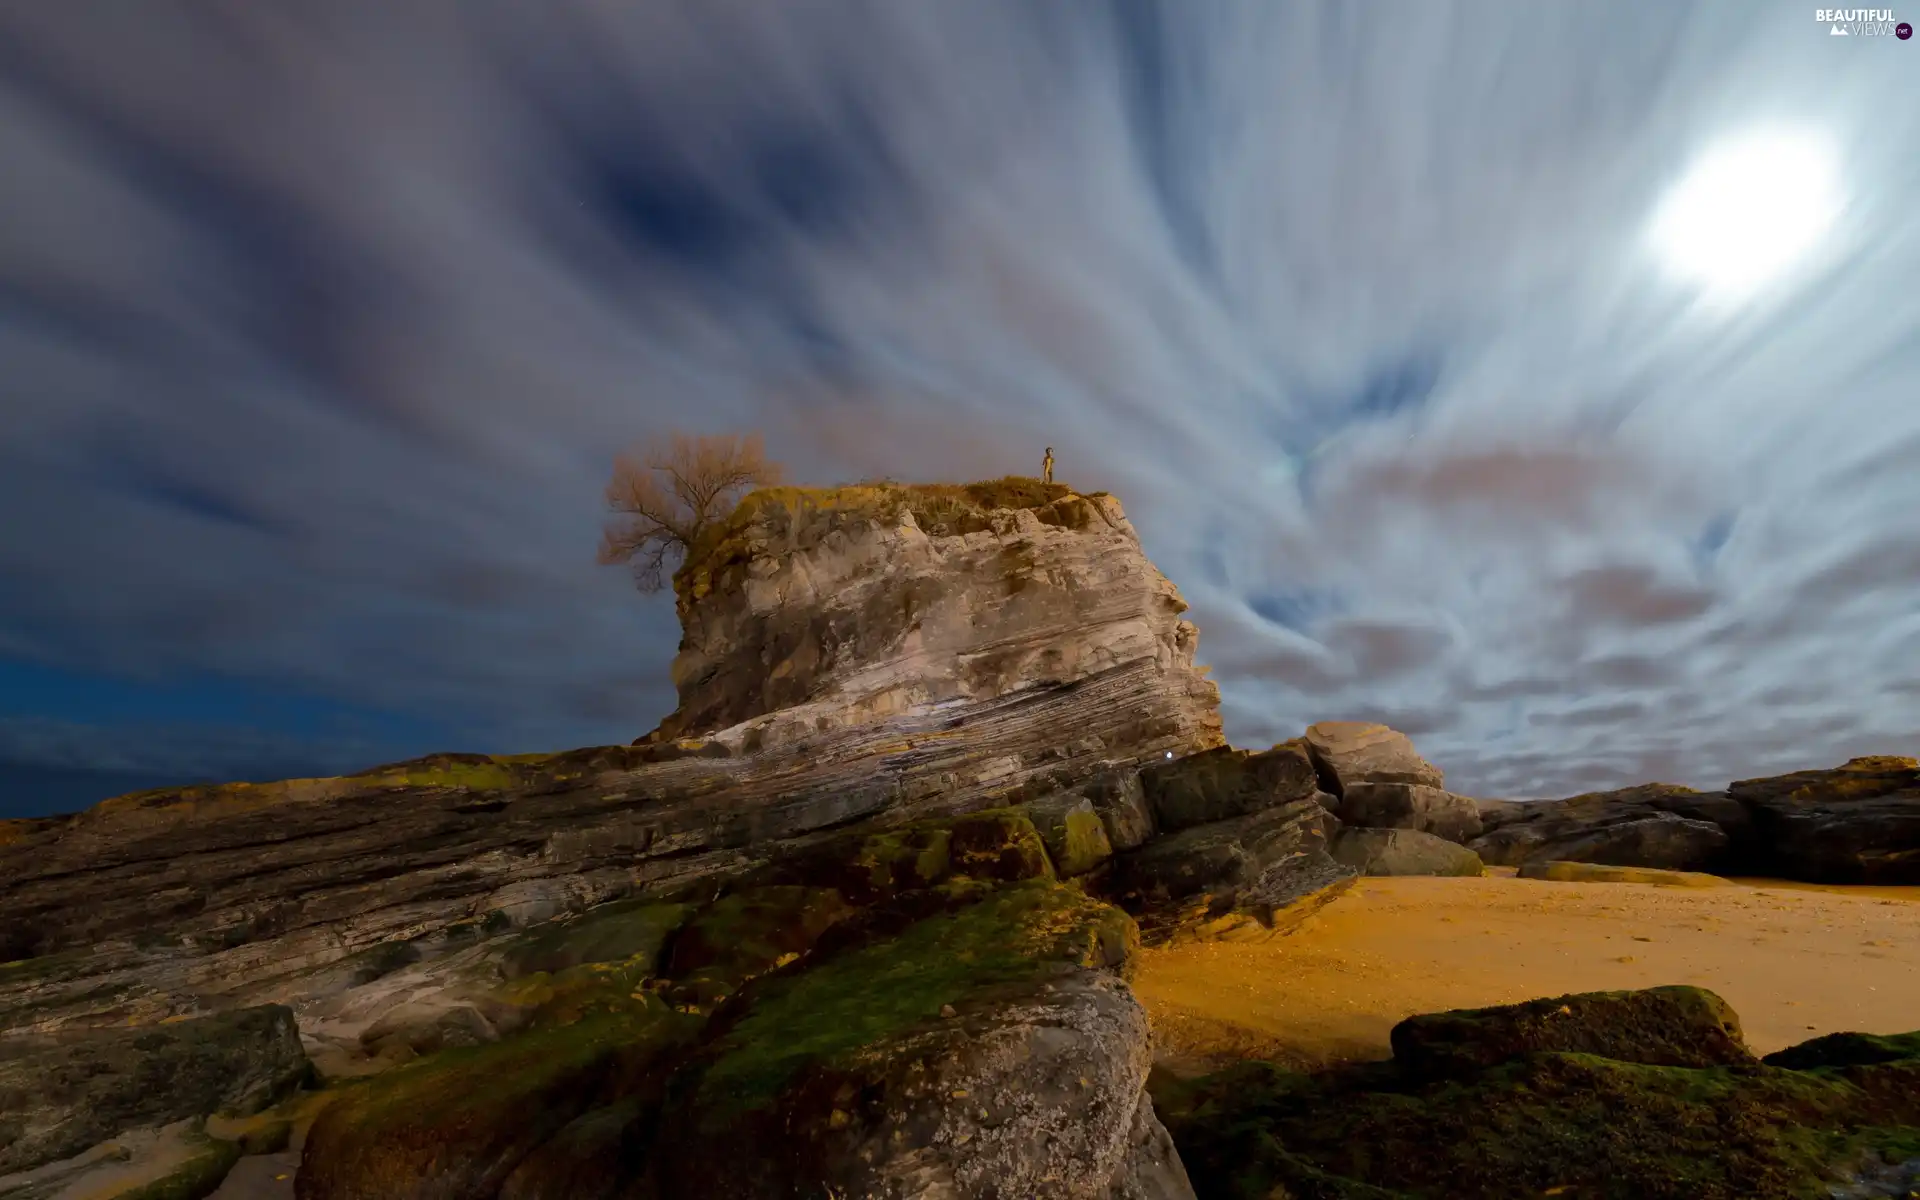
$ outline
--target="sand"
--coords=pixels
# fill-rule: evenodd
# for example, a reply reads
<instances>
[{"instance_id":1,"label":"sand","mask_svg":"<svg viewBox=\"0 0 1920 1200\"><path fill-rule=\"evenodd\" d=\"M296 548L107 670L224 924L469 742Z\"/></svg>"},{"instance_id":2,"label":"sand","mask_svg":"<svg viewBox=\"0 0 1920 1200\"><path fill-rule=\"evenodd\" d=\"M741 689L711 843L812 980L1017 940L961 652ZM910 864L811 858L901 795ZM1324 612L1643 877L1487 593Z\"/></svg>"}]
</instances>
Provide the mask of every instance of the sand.
<instances>
[{"instance_id":1,"label":"sand","mask_svg":"<svg viewBox=\"0 0 1920 1200\"><path fill-rule=\"evenodd\" d=\"M1398 1020L1416 1013L1497 1004L1570 992L1690 983L1717 991L1740 1013L1750 1047L1763 1054L1823 1033L1847 1030L1890 1033L1920 1029L1920 888L1824 888L1753 881L1712 888L1520 880L1508 871L1482 878L1368 878L1288 937L1260 944L1204 943L1147 951L1134 988L1151 1013L1163 1063L1176 1071L1201 1070L1233 1057L1265 1057L1301 1068L1389 1057L1388 1032Z\"/></svg>"}]
</instances>

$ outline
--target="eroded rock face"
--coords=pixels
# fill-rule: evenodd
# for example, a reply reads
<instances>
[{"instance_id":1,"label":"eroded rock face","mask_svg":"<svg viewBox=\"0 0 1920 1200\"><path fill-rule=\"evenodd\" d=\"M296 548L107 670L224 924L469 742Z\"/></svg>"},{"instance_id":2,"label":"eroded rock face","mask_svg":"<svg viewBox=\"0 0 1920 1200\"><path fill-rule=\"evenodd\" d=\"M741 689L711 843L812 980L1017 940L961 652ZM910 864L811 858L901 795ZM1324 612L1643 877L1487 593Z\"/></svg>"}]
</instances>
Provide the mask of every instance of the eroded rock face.
<instances>
[{"instance_id":1,"label":"eroded rock face","mask_svg":"<svg viewBox=\"0 0 1920 1200\"><path fill-rule=\"evenodd\" d=\"M1159 829L1168 832L1251 814L1281 805L1314 797L1319 783L1304 744L1296 739L1258 753L1225 747L1149 765L1140 772L1141 786Z\"/></svg>"},{"instance_id":2,"label":"eroded rock face","mask_svg":"<svg viewBox=\"0 0 1920 1200\"><path fill-rule=\"evenodd\" d=\"M1876 884L1920 884L1920 761L1900 756L1859 757L1838 768L1742 781L1730 785L1727 796L1747 807L1763 849L1758 867L1794 878L1822 882Z\"/></svg>"},{"instance_id":3,"label":"eroded rock face","mask_svg":"<svg viewBox=\"0 0 1920 1200\"><path fill-rule=\"evenodd\" d=\"M1135 701L1165 747L1181 753L1221 743L1216 688L1192 664L1198 636L1177 589L1146 558L1118 502L1109 496L1077 496L1062 488L1050 504L969 514L950 528L922 529L903 494L880 488L819 490L778 488L749 495L725 528L692 556L676 582L684 635L672 672L681 705L653 734L655 740L738 729L740 739L766 745L941 705L984 702L1039 686L1059 687L1128 667L1143 667ZM1076 728L1063 711L1060 742L1103 733L1098 727ZM1156 747L1125 746L1144 755Z\"/></svg>"},{"instance_id":4,"label":"eroded rock face","mask_svg":"<svg viewBox=\"0 0 1920 1200\"><path fill-rule=\"evenodd\" d=\"M1733 874L1767 875L1818 882L1902 884L1920 882L1920 766L1913 758L1881 757L1855 759L1840 767L1736 782L1724 793L1704 793L1670 784L1651 784L1546 802L1482 804L1484 833L1469 844L1489 863L1507 865L1556 860Z\"/></svg>"},{"instance_id":5,"label":"eroded rock face","mask_svg":"<svg viewBox=\"0 0 1920 1200\"><path fill-rule=\"evenodd\" d=\"M1311 725L1303 739L1327 791L1342 798L1350 785L1360 783L1397 783L1438 789L1444 786L1444 774L1416 752L1409 737L1383 725L1363 722L1329 721Z\"/></svg>"},{"instance_id":6,"label":"eroded rock face","mask_svg":"<svg viewBox=\"0 0 1920 1200\"><path fill-rule=\"evenodd\" d=\"M1394 1031L1395 1060L1301 1076L1264 1062L1246 1062L1199 1081L1157 1080L1155 1099L1200 1194L1241 1200L1304 1196L1405 1200L1442 1195L1477 1200L1548 1195L1632 1196L1640 1200L1745 1200L1765 1196L1897 1196L1920 1129L1920 1041L1914 1037L1825 1039L1755 1062L1740 1043L1737 1019L1717 997L1691 988L1661 988L1646 992L1573 995L1517 1006L1417 1017Z\"/></svg>"},{"instance_id":7,"label":"eroded rock face","mask_svg":"<svg viewBox=\"0 0 1920 1200\"><path fill-rule=\"evenodd\" d=\"M1141 922L1143 930L1154 940L1200 937L1253 938L1284 932L1352 885L1356 869L1335 861L1328 853L1329 838L1339 825L1315 799L1295 800L1264 811L1196 826L1153 840L1137 850L1116 857L1106 887Z\"/></svg>"},{"instance_id":8,"label":"eroded rock face","mask_svg":"<svg viewBox=\"0 0 1920 1200\"><path fill-rule=\"evenodd\" d=\"M269 1106L309 1080L310 1068L289 1009L267 1006L143 1029L97 1031L81 1035L19 1036L0 1038L0 1176L73 1155L126 1130L224 1111L248 1114Z\"/></svg>"}]
</instances>

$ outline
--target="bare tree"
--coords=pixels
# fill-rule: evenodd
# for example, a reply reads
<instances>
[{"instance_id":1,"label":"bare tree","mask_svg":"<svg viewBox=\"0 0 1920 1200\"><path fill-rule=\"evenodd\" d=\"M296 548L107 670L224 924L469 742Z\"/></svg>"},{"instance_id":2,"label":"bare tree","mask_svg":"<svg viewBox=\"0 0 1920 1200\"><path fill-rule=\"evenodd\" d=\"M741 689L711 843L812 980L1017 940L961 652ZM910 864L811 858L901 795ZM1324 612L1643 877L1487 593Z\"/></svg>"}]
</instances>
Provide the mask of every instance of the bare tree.
<instances>
[{"instance_id":1,"label":"bare tree","mask_svg":"<svg viewBox=\"0 0 1920 1200\"><path fill-rule=\"evenodd\" d=\"M606 525L598 557L602 564L631 563L636 584L645 593L659 590L670 576L670 566L685 557L703 531L728 516L745 491L779 482L780 466L766 459L761 435L674 435L666 442L656 441L618 456L606 493L608 508L619 516Z\"/></svg>"}]
</instances>

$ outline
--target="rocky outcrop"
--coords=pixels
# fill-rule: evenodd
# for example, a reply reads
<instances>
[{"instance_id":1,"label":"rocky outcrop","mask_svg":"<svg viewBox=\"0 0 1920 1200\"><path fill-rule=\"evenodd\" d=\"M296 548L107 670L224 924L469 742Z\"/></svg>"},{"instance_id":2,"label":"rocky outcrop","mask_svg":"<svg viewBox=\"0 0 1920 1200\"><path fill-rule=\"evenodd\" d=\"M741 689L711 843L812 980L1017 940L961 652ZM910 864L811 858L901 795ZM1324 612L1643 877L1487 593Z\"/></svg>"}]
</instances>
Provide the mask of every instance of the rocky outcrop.
<instances>
[{"instance_id":1,"label":"rocky outcrop","mask_svg":"<svg viewBox=\"0 0 1920 1200\"><path fill-rule=\"evenodd\" d=\"M1479 807L1472 799L1444 791L1442 772L1419 756L1406 736L1383 725L1354 722L1322 722L1309 727L1303 742L1324 789L1335 798L1334 809L1343 822L1352 826L1414 829L1460 843L1482 833Z\"/></svg>"},{"instance_id":2,"label":"rocky outcrop","mask_svg":"<svg viewBox=\"0 0 1920 1200\"><path fill-rule=\"evenodd\" d=\"M473 1051L439 1055L342 1091L314 1123L297 1183L301 1200L359 1196L583 1200L642 1194L672 1200L700 1197L1051 1195L1099 1200L1191 1198L1178 1157L1143 1091L1151 1052L1145 1014L1124 984L1139 938L1127 916L1056 880L1037 830L1018 812L1001 810L882 831L856 831L782 854L698 906L623 908L503 937L501 994L532 1008L524 1030ZM723 991L680 994L687 980L713 977L717 960L727 964ZM679 919L664 947L658 930Z\"/></svg>"},{"instance_id":3,"label":"rocky outcrop","mask_svg":"<svg viewBox=\"0 0 1920 1200\"><path fill-rule=\"evenodd\" d=\"M77 1036L69 1034L0 1038L0 1176L72 1156L124 1131L220 1112L248 1114L271 1105L308 1081L310 1068L289 1009L271 1005L143 1029L122 1029Z\"/></svg>"},{"instance_id":4,"label":"rocky outcrop","mask_svg":"<svg viewBox=\"0 0 1920 1200\"><path fill-rule=\"evenodd\" d=\"M1157 941L1199 937L1238 940L1267 937L1287 932L1353 884L1355 869L1335 861L1326 851L1337 822L1314 800L1293 800L1261 812L1199 825L1153 840L1137 850L1117 857L1104 883L1108 894L1139 919L1148 938Z\"/></svg>"},{"instance_id":5,"label":"rocky outcrop","mask_svg":"<svg viewBox=\"0 0 1920 1200\"><path fill-rule=\"evenodd\" d=\"M0 1030L152 1020L236 1004L301 1000L315 971L428 937L458 935L481 921L522 925L626 897L658 897L747 872L774 852L864 820L891 825L1086 789L1108 839L1103 849L1082 816L1049 822L1069 871L1091 870L1110 851L1137 845L1152 832L1133 769L1221 744L1216 689L1192 663L1196 636L1177 591L1147 560L1117 501L1017 479L973 489L775 489L755 494L692 556L677 581L685 638L675 669L682 705L645 744L536 756L439 755L339 779L181 789L124 797L70 818L0 825L0 961L70 955L25 983L0 978Z\"/></svg>"},{"instance_id":6,"label":"rocky outcrop","mask_svg":"<svg viewBox=\"0 0 1920 1200\"><path fill-rule=\"evenodd\" d=\"M1760 846L1753 872L1831 883L1920 884L1920 761L1909 757L1880 756L1854 759L1839 768L1734 782L1726 794L1748 811Z\"/></svg>"},{"instance_id":7,"label":"rocky outcrop","mask_svg":"<svg viewBox=\"0 0 1920 1200\"><path fill-rule=\"evenodd\" d=\"M1390 1036L1395 1062L1402 1072L1424 1080L1465 1076L1533 1052L1577 1053L1648 1065L1704 1068L1751 1065L1754 1059L1744 1042L1738 1017L1720 996L1696 987L1672 986L1633 991L1589 993L1533 1000L1518 1004L1409 1017L1394 1027Z\"/></svg>"},{"instance_id":8,"label":"rocky outcrop","mask_svg":"<svg viewBox=\"0 0 1920 1200\"><path fill-rule=\"evenodd\" d=\"M1062 486L1012 480L960 492L935 506L924 489L885 486L830 489L775 488L754 493L691 554L675 581L684 637L672 670L680 705L650 737L657 741L744 727L740 736L763 746L944 705L964 706L1038 688L1060 688L1134 667L1140 720L1162 726L1167 745L1183 752L1221 742L1216 689L1192 663L1198 636L1177 589L1147 559L1117 500L1107 495L1079 496ZM1064 744L1102 731L1082 727L1068 704L1054 716ZM1049 721L1038 708L1028 714L1037 726Z\"/></svg>"},{"instance_id":9,"label":"rocky outcrop","mask_svg":"<svg viewBox=\"0 0 1920 1200\"><path fill-rule=\"evenodd\" d=\"M1556 860L1742 875L1767 875L1815 882L1904 884L1920 882L1920 764L1908 757L1857 758L1840 767L1736 782L1724 793L1705 793L1670 784L1648 784L1551 802L1482 802L1483 834L1469 843L1490 864L1509 865Z\"/></svg>"},{"instance_id":10,"label":"rocky outcrop","mask_svg":"<svg viewBox=\"0 0 1920 1200\"><path fill-rule=\"evenodd\" d=\"M1688 987L1574 995L1511 1006L1411 1018L1393 1031L1394 1060L1302 1076L1267 1063L1247 1062L1198 1081L1156 1080L1154 1098L1200 1195L1240 1200L1303 1196L1406 1200L1439 1196L1491 1200L1523 1196L1630 1196L1647 1200L1726 1200L1797 1196L1894 1197L1920 1164L1911 1154L1920 1136L1920 1037L1815 1042L1757 1063L1743 1046L1736 1016L1718 996Z\"/></svg>"},{"instance_id":11,"label":"rocky outcrop","mask_svg":"<svg viewBox=\"0 0 1920 1200\"><path fill-rule=\"evenodd\" d=\"M1482 806L1483 834L1469 843L1490 864L1516 866L1529 861L1561 860L1679 870L1713 870L1729 863L1736 833L1746 838L1744 809L1724 797L1669 784L1648 784L1609 792L1589 793L1557 801L1522 803L1490 802Z\"/></svg>"},{"instance_id":12,"label":"rocky outcrop","mask_svg":"<svg viewBox=\"0 0 1920 1200\"><path fill-rule=\"evenodd\" d=\"M1484 865L1476 853L1456 843L1434 835L1406 829L1347 828L1338 831L1329 850L1333 858L1367 876L1479 876L1485 874Z\"/></svg>"}]
</instances>

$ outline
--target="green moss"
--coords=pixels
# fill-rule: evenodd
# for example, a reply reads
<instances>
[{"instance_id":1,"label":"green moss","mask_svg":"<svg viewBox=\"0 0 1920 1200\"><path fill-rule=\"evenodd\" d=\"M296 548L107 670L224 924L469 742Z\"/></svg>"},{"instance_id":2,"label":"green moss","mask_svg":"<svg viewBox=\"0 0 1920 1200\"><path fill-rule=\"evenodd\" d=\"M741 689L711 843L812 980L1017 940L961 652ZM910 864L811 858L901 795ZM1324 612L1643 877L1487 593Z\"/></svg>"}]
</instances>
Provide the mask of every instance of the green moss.
<instances>
[{"instance_id":1,"label":"green moss","mask_svg":"<svg viewBox=\"0 0 1920 1200\"><path fill-rule=\"evenodd\" d=\"M1581 1054L1535 1053L1461 1079L1412 1083L1385 1064L1309 1077L1252 1062L1189 1085L1156 1084L1155 1099L1201 1196L1251 1199L1276 1194L1491 1200L1550 1193L1580 1200L1735 1200L1822 1196L1835 1167L1879 1147L1898 1152L1919 1135L1920 1097L1873 1087L1871 1080L1753 1066L1694 1068L1633 1064ZM1338 1191L1335 1185L1381 1189L1374 1192Z\"/></svg>"},{"instance_id":2,"label":"green moss","mask_svg":"<svg viewBox=\"0 0 1920 1200\"><path fill-rule=\"evenodd\" d=\"M1793 1069L1836 1068L1894 1062L1909 1059L1920 1060L1920 1032L1895 1035L1877 1035L1849 1032L1841 1032L1822 1036L1770 1054L1763 1060L1770 1065Z\"/></svg>"},{"instance_id":3,"label":"green moss","mask_svg":"<svg viewBox=\"0 0 1920 1200\"><path fill-rule=\"evenodd\" d=\"M117 1195L114 1200L202 1200L217 1190L242 1154L240 1146L234 1142L198 1137L192 1157L162 1178Z\"/></svg>"},{"instance_id":4,"label":"green moss","mask_svg":"<svg viewBox=\"0 0 1920 1200\"><path fill-rule=\"evenodd\" d=\"M597 907L576 918L551 922L531 929L513 940L506 950L502 963L510 977L542 972L555 973L590 963L627 963L641 970L642 977L657 973L661 951L669 936L686 921L692 906L640 901L621 901Z\"/></svg>"},{"instance_id":5,"label":"green moss","mask_svg":"<svg viewBox=\"0 0 1920 1200\"><path fill-rule=\"evenodd\" d=\"M570 1025L545 1027L498 1043L448 1051L344 1087L316 1119L307 1140L302 1172L311 1174L316 1195L406 1195L423 1175L437 1175L447 1194L493 1194L478 1181L491 1178L495 1187L502 1172L581 1112L643 1087L662 1057L691 1038L701 1021L651 1001L633 1003L620 1012L595 1014Z\"/></svg>"},{"instance_id":6,"label":"green moss","mask_svg":"<svg viewBox=\"0 0 1920 1200\"><path fill-rule=\"evenodd\" d=\"M923 919L892 938L835 956L803 972L774 977L756 985L748 1011L721 1038L699 1086L704 1110L712 1119L764 1107L801 1068L815 1062L834 1062L882 1039L938 1018L942 1005L963 1004L970 992L1033 979L1061 962L1090 966L1123 964L1138 941L1130 918L1075 889L1045 881L1032 881L999 890L958 911Z\"/></svg>"},{"instance_id":7,"label":"green moss","mask_svg":"<svg viewBox=\"0 0 1920 1200\"><path fill-rule=\"evenodd\" d=\"M699 912L676 937L668 974L680 984L675 993L684 1000L705 1005L733 991L744 981L794 961L807 952L826 930L855 911L837 889L793 885L753 887L721 897Z\"/></svg>"}]
</instances>

